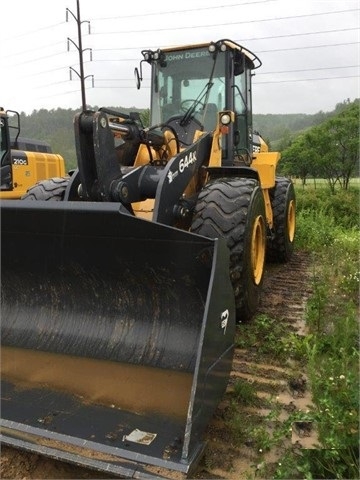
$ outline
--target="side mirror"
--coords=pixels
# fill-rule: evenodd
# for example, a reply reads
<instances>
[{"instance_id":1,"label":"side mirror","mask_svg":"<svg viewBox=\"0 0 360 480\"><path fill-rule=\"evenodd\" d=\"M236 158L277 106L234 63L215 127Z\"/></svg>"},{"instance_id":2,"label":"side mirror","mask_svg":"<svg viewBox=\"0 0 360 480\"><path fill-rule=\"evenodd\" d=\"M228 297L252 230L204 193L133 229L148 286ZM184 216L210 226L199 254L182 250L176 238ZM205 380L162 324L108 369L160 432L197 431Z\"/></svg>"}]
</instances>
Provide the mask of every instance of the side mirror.
<instances>
[{"instance_id":1,"label":"side mirror","mask_svg":"<svg viewBox=\"0 0 360 480\"><path fill-rule=\"evenodd\" d=\"M237 76L243 73L245 69L245 56L240 52L236 51L234 54L234 76Z\"/></svg>"},{"instance_id":2,"label":"side mirror","mask_svg":"<svg viewBox=\"0 0 360 480\"><path fill-rule=\"evenodd\" d=\"M139 90L141 86L141 83L142 79L139 72L138 68L136 67L134 71L135 78L136 84L136 88Z\"/></svg>"}]
</instances>

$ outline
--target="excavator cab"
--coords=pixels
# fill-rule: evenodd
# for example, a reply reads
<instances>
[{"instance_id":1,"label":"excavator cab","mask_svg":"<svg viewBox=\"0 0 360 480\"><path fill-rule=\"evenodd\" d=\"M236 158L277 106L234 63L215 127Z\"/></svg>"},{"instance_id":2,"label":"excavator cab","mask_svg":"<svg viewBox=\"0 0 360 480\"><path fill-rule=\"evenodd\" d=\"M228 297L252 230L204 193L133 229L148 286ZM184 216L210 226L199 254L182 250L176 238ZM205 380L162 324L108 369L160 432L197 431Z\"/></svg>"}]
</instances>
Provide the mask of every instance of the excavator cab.
<instances>
[{"instance_id":1,"label":"excavator cab","mask_svg":"<svg viewBox=\"0 0 360 480\"><path fill-rule=\"evenodd\" d=\"M10 146L10 141L8 123L8 118L4 110L0 107L0 173L0 190L12 188L12 174L11 169Z\"/></svg>"}]
</instances>

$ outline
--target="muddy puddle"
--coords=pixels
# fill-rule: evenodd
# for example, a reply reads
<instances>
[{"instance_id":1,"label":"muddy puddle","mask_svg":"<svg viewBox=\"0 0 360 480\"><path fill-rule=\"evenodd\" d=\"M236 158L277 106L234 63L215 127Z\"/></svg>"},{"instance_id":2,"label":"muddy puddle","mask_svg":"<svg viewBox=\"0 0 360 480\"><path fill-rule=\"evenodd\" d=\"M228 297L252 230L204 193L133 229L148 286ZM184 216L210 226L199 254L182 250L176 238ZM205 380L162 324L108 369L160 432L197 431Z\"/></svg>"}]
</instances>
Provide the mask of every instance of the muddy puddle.
<instances>
[{"instance_id":1,"label":"muddy puddle","mask_svg":"<svg viewBox=\"0 0 360 480\"><path fill-rule=\"evenodd\" d=\"M44 388L64 392L79 397L85 403L97 404L139 413L155 412L178 417L185 418L187 413L193 376L192 374L156 368L64 355L3 346L1 350L1 377L22 389L35 388Z\"/></svg>"}]
</instances>

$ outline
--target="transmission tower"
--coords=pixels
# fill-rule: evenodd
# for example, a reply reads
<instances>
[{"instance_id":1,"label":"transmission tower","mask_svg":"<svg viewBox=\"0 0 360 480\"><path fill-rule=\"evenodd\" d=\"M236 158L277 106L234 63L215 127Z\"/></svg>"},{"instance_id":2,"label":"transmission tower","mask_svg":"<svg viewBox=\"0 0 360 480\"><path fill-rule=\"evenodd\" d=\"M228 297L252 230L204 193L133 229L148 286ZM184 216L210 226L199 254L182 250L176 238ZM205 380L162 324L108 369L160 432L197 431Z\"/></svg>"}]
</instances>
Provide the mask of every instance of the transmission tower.
<instances>
[{"instance_id":1,"label":"transmission tower","mask_svg":"<svg viewBox=\"0 0 360 480\"><path fill-rule=\"evenodd\" d=\"M70 68L70 80L72 80L72 71L79 77L81 86L82 105L82 109L84 112L87 108L86 104L85 85L85 79L92 77L92 85L94 88L94 76L90 75L84 76L83 52L90 51L90 61L92 61L92 49L88 48L82 49L82 32L81 27L83 23L88 23L88 32L90 35L90 21L81 21L80 14L80 4L79 0L77 0L77 15L75 15L70 9L66 8L66 22L68 22L69 14L73 17L77 24L78 38L78 43L75 43L71 38L67 37L67 50L70 51L70 43L73 44L78 51L79 55L79 72L71 66Z\"/></svg>"}]
</instances>

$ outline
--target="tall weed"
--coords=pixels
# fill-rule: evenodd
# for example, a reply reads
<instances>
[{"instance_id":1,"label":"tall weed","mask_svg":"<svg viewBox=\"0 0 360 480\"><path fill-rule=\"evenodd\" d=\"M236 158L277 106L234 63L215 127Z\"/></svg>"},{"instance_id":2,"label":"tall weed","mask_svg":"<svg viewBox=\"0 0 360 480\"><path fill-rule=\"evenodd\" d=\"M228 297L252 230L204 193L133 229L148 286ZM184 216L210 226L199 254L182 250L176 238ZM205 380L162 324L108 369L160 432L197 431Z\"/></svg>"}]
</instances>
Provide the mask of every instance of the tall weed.
<instances>
[{"instance_id":1,"label":"tall weed","mask_svg":"<svg viewBox=\"0 0 360 480\"><path fill-rule=\"evenodd\" d=\"M313 294L308 304L307 313L307 321L310 332L309 341L305 343L309 378L310 378L314 407L310 413L312 419L318 427L319 448L314 450L304 450L300 453L289 450L280 463L274 477L279 478L359 479L359 473L359 277L359 208L357 191L331 195L327 189L323 188L315 191L306 189L298 194L297 235L297 246L314 253Z\"/></svg>"},{"instance_id":2,"label":"tall weed","mask_svg":"<svg viewBox=\"0 0 360 480\"><path fill-rule=\"evenodd\" d=\"M336 224L333 218L329 217L325 209L320 208L316 210L307 208L298 210L296 219L297 223L296 243L296 247L314 252L318 252L332 245L340 229Z\"/></svg>"}]
</instances>

